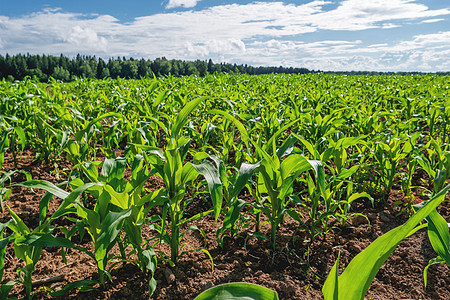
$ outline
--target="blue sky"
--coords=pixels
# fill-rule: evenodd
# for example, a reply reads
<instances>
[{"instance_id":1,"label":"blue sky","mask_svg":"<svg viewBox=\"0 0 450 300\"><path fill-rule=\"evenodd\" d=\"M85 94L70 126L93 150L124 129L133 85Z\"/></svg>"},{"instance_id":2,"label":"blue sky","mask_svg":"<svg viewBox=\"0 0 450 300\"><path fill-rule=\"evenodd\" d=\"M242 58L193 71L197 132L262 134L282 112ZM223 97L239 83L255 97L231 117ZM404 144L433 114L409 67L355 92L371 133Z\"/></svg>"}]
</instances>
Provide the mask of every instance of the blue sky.
<instances>
[{"instance_id":1,"label":"blue sky","mask_svg":"<svg viewBox=\"0 0 450 300\"><path fill-rule=\"evenodd\" d=\"M169 59L195 60L212 58L214 62L224 62L255 65L304 67L317 70L432 71L450 71L450 2L446 0L353 0L331 1L311 0L270 1L176 0L139 1L135 0L122 1L86 0L73 1L41 0L20 0L12 1L0 0L0 55L24 53L74 56L78 53L106 58L121 56L152 59L164 56Z\"/></svg>"}]
</instances>

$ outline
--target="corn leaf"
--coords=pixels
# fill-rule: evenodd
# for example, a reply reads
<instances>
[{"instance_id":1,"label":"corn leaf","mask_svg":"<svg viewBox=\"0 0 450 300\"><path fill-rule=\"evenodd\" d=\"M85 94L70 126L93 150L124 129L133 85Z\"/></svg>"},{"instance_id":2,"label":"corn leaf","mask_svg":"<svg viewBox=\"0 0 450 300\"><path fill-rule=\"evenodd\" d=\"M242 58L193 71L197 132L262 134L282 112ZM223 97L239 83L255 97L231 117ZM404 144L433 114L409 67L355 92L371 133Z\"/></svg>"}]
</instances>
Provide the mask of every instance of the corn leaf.
<instances>
[{"instance_id":1,"label":"corn leaf","mask_svg":"<svg viewBox=\"0 0 450 300\"><path fill-rule=\"evenodd\" d=\"M200 97L196 99L191 101L185 105L181 111L177 114L177 118L174 124L171 132L171 136L172 138L177 139L180 133L181 129L188 120L188 115L204 100L208 98L209 97Z\"/></svg>"},{"instance_id":2,"label":"corn leaf","mask_svg":"<svg viewBox=\"0 0 450 300\"><path fill-rule=\"evenodd\" d=\"M198 173L202 174L205 178L208 184L208 190L211 196L211 199L213 203L214 213L216 223L221 210L223 198L222 183L220 179L220 175L218 171L211 162L205 160L202 164L198 165L191 165L196 169Z\"/></svg>"},{"instance_id":3,"label":"corn leaf","mask_svg":"<svg viewBox=\"0 0 450 300\"><path fill-rule=\"evenodd\" d=\"M436 211L431 212L426 219L428 223L428 235L433 248L438 255L436 258L430 260L423 272L424 281L425 289L427 285L427 273L428 269L432 264L441 263L445 263L450 266L450 239L449 226L444 218Z\"/></svg>"},{"instance_id":4,"label":"corn leaf","mask_svg":"<svg viewBox=\"0 0 450 300\"><path fill-rule=\"evenodd\" d=\"M230 121L235 125L238 130L241 138L244 142L247 148L249 148L249 138L248 133L246 129L242 123L230 114L226 112L219 110L214 109L209 111L209 113L214 114L219 114L221 115Z\"/></svg>"},{"instance_id":5,"label":"corn leaf","mask_svg":"<svg viewBox=\"0 0 450 300\"><path fill-rule=\"evenodd\" d=\"M233 199L238 196L242 189L244 188L248 181L251 177L256 169L260 166L260 162L254 164L244 163L241 166L235 183L231 194L231 199Z\"/></svg>"},{"instance_id":6,"label":"corn leaf","mask_svg":"<svg viewBox=\"0 0 450 300\"><path fill-rule=\"evenodd\" d=\"M61 237L56 237L48 233L33 233L25 235L20 237L16 238L15 243L19 243L25 245L41 248L48 247L60 247L73 248L74 246L69 239Z\"/></svg>"},{"instance_id":7,"label":"corn leaf","mask_svg":"<svg viewBox=\"0 0 450 300\"><path fill-rule=\"evenodd\" d=\"M445 219L436 211L431 212L426 219L428 223L428 235L431 243L434 249L439 256L446 261L447 264L450 265L450 238L449 227Z\"/></svg>"},{"instance_id":8,"label":"corn leaf","mask_svg":"<svg viewBox=\"0 0 450 300\"><path fill-rule=\"evenodd\" d=\"M276 292L261 286L253 284L241 282L237 282L235 283L228 283L216 286L205 291L195 298L195 300L236 300L240 299L253 300L279 300L278 296Z\"/></svg>"},{"instance_id":9,"label":"corn leaf","mask_svg":"<svg viewBox=\"0 0 450 300\"><path fill-rule=\"evenodd\" d=\"M3 284L0 285L0 299L8 299L8 296L10 292L16 283L19 283L19 281L8 281L7 283Z\"/></svg>"},{"instance_id":10,"label":"corn leaf","mask_svg":"<svg viewBox=\"0 0 450 300\"><path fill-rule=\"evenodd\" d=\"M76 288L81 289L83 288L84 291L89 290L94 290L96 289L90 286L94 284L98 282L97 281L91 280L78 280L80 281L75 281L70 283L65 286L60 290L54 292L48 293L53 297L57 297L62 296L68 293L72 289ZM88 289L86 288L89 287Z\"/></svg>"},{"instance_id":11,"label":"corn leaf","mask_svg":"<svg viewBox=\"0 0 450 300\"><path fill-rule=\"evenodd\" d=\"M43 189L58 197L62 199L65 199L69 194L69 193L49 182L41 180L30 180L32 181L27 181L20 183L14 185L19 186L21 186L31 188L38 188Z\"/></svg>"},{"instance_id":12,"label":"corn leaf","mask_svg":"<svg viewBox=\"0 0 450 300\"><path fill-rule=\"evenodd\" d=\"M3 277L5 264L6 248L9 242L9 237L5 237L7 238L2 238L0 241L0 283ZM3 230L1 231L0 237L3 237Z\"/></svg>"},{"instance_id":13,"label":"corn leaf","mask_svg":"<svg viewBox=\"0 0 450 300\"><path fill-rule=\"evenodd\" d=\"M339 276L339 263L340 253L339 251L338 257L332 269L331 269L327 279L322 289L322 292L325 299L338 299L339 292L338 288L339 288L338 282Z\"/></svg>"},{"instance_id":14,"label":"corn leaf","mask_svg":"<svg viewBox=\"0 0 450 300\"><path fill-rule=\"evenodd\" d=\"M98 263L100 270L104 270L105 264L105 259L108 252L112 247L112 243L116 238L120 231L122 227L124 218L125 218L131 215L132 209L130 209L120 212L110 212L102 223L101 231L96 242L95 249L95 258Z\"/></svg>"},{"instance_id":15,"label":"corn leaf","mask_svg":"<svg viewBox=\"0 0 450 300\"><path fill-rule=\"evenodd\" d=\"M363 299L372 281L380 268L397 246L416 226L420 222L436 209L436 208L445 198L446 194L450 188L449 184L431 199L404 224L390 231L378 238L352 260L338 280L339 290L338 297L330 297L330 293L324 294L325 300L334 299L334 300L355 299ZM334 275L326 279L325 285L330 289L334 281Z\"/></svg>"}]
</instances>

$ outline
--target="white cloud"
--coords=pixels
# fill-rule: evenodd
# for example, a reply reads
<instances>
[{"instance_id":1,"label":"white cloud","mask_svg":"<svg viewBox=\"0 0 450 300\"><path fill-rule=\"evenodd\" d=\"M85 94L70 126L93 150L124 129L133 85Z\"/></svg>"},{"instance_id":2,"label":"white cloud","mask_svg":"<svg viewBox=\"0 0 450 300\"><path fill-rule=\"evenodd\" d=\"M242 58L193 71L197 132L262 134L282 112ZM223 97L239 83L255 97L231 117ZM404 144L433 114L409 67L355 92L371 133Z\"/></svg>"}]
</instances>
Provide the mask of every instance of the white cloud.
<instances>
[{"instance_id":1,"label":"white cloud","mask_svg":"<svg viewBox=\"0 0 450 300\"><path fill-rule=\"evenodd\" d=\"M380 31L405 26L409 23L435 22L450 14L450 9L430 9L414 0L373 0L369 1L345 0L330 10L327 1L316 0L297 5L280 2L254 2L246 5L232 4L216 6L201 10L164 13L136 18L131 23L121 23L110 15L88 15L65 12L58 9L49 9L19 18L0 17L0 53L37 53L74 55L78 53L106 57L126 56L151 58L162 57L182 59L209 59L258 65L283 65L325 70L370 69L390 70L394 68L413 70L429 67L439 70L449 69L448 54L450 47L450 32L445 32L423 35L409 33L391 40L379 40L370 44L370 38L362 30L371 29ZM314 35L325 30L340 30L335 34L327 34L325 40L317 40ZM167 5L185 6L196 5L198 1L169 1ZM352 31L353 39L344 38L343 31ZM397 60L392 56L382 55L392 53L402 58Z\"/></svg>"},{"instance_id":2,"label":"white cloud","mask_svg":"<svg viewBox=\"0 0 450 300\"><path fill-rule=\"evenodd\" d=\"M166 6L167 9L173 8L180 7L190 8L195 7L200 0L169 0L168 4Z\"/></svg>"},{"instance_id":3,"label":"white cloud","mask_svg":"<svg viewBox=\"0 0 450 300\"><path fill-rule=\"evenodd\" d=\"M446 20L445 19L439 18L435 19L429 19L421 21L420 23L434 23L442 21Z\"/></svg>"},{"instance_id":4,"label":"white cloud","mask_svg":"<svg viewBox=\"0 0 450 300\"><path fill-rule=\"evenodd\" d=\"M207 57L213 54L217 54L221 55L226 54L237 54L245 52L246 47L243 41L239 39L233 39L221 40L213 39L204 43L200 43L194 44L187 41L187 50L194 56Z\"/></svg>"},{"instance_id":5,"label":"white cloud","mask_svg":"<svg viewBox=\"0 0 450 300\"><path fill-rule=\"evenodd\" d=\"M431 10L426 6L422 4L416 3L412 0L373 0L369 1L351 0L344 0L336 9L318 14L312 24L322 29L337 30L362 30L372 28L378 28L382 27L391 28L396 25L388 21L396 20L411 20L446 15L450 14L450 9L445 9Z\"/></svg>"},{"instance_id":6,"label":"white cloud","mask_svg":"<svg viewBox=\"0 0 450 300\"><path fill-rule=\"evenodd\" d=\"M79 47L86 47L92 49L99 49L104 51L106 50L107 42L106 38L98 36L96 32L89 28L82 28L78 26L73 27L70 35L67 40L69 42Z\"/></svg>"}]
</instances>

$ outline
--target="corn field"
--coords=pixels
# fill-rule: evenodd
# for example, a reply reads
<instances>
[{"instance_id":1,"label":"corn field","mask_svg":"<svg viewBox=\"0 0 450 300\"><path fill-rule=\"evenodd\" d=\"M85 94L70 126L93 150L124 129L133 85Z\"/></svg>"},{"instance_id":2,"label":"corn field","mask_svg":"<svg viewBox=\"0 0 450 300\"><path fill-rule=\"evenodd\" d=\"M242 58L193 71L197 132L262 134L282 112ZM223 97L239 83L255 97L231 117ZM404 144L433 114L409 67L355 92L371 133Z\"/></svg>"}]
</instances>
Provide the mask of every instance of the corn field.
<instances>
[{"instance_id":1,"label":"corn field","mask_svg":"<svg viewBox=\"0 0 450 300\"><path fill-rule=\"evenodd\" d=\"M356 218L370 228L369 217L354 206L381 207L386 206L394 191L399 196L393 201L394 217L404 220L401 225L380 236L345 265L339 263L343 258L338 247L331 258L336 262L320 282L324 299L364 299L377 273L395 249L405 238L425 229L435 255L423 270L422 284L426 287L431 264L450 264L450 240L448 216L439 214L440 207L447 205L450 173L450 80L449 76L421 75L342 76L319 74L293 75L244 75L216 74L204 76L97 80L79 79L66 84L55 80L43 83L29 79L13 82L0 81L0 200L2 212L0 227L0 279L8 267L8 260L13 257L21 262L15 279L1 280L0 298L62 297L75 289L81 293L103 289L114 280L111 272L125 264L133 264L148 281L148 297L158 298L158 290L166 283L156 280L156 273L174 268L191 255L203 255L213 273L216 258L210 246L213 241L219 250L240 240L242 250L251 242L264 246L276 265L277 254L300 242L306 250L312 243L326 238L332 232L349 229ZM96 277L74 281L57 288L36 288L33 282L42 250L60 251L62 262L73 253L85 253L96 268ZM224 285L198 290L198 299L278 299L277 291L258 285L222 281ZM14 205L14 188L23 191L42 191L33 221L25 221ZM60 172L61 182L53 182L32 176L20 167L25 153L32 153L34 164L52 166L52 172ZM281 233L287 222L295 227L287 246ZM215 242L205 232L203 220L210 220L215 232ZM202 245L194 249L185 240L188 235L198 236ZM60 170L58 166L70 164L70 169ZM56 203L56 209L49 209L51 203Z\"/></svg>"}]
</instances>

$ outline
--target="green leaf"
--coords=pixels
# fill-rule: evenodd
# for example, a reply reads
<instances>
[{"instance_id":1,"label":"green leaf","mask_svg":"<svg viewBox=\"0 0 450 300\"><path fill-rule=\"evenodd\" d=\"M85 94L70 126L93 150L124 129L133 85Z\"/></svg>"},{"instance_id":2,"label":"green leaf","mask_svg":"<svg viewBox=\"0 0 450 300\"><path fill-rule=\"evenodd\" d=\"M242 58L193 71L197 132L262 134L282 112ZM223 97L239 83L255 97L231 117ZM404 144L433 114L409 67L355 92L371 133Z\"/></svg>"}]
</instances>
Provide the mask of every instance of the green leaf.
<instances>
[{"instance_id":1,"label":"green leaf","mask_svg":"<svg viewBox=\"0 0 450 300\"><path fill-rule=\"evenodd\" d=\"M427 284L427 273L430 266L434 264L440 263L444 263L445 261L444 259L438 256L439 257L434 258L430 260L429 261L428 265L424 268L423 274L424 282L424 287L426 290Z\"/></svg>"},{"instance_id":2,"label":"green leaf","mask_svg":"<svg viewBox=\"0 0 450 300\"><path fill-rule=\"evenodd\" d=\"M239 170L238 176L235 183L231 194L231 198L229 199L233 199L238 196L243 188L244 188L248 181L251 177L256 169L260 166L260 162L254 164L244 163L242 164Z\"/></svg>"},{"instance_id":3,"label":"green leaf","mask_svg":"<svg viewBox=\"0 0 450 300\"><path fill-rule=\"evenodd\" d=\"M353 194L347 199L347 203L349 203L349 204L356 200L360 198L365 198L372 199L371 195L365 192L358 192Z\"/></svg>"},{"instance_id":4,"label":"green leaf","mask_svg":"<svg viewBox=\"0 0 450 300\"><path fill-rule=\"evenodd\" d=\"M109 112L100 116L89 122L87 126L82 130L78 131L75 136L75 140L79 142L82 138L85 133L89 132L92 126L99 121L106 118L112 117L116 117L121 119L125 118L121 114L113 112Z\"/></svg>"},{"instance_id":5,"label":"green leaf","mask_svg":"<svg viewBox=\"0 0 450 300\"><path fill-rule=\"evenodd\" d=\"M79 196L79 195L88 190L91 188L95 188L97 186L103 186L104 184L100 182L95 182L97 183L88 183L81 186L72 191L72 192L65 197L63 202L53 214L50 219L55 219L65 214L67 211L68 206L72 204Z\"/></svg>"},{"instance_id":6,"label":"green leaf","mask_svg":"<svg viewBox=\"0 0 450 300\"><path fill-rule=\"evenodd\" d=\"M120 193L118 193L109 185L105 185L104 188L111 198L110 203L119 207L122 209L127 209L130 207L129 198L130 198L128 193L124 192ZM98 202L99 204L100 200L100 198Z\"/></svg>"},{"instance_id":7,"label":"green leaf","mask_svg":"<svg viewBox=\"0 0 450 300\"><path fill-rule=\"evenodd\" d=\"M428 223L428 235L433 248L440 257L450 266L450 238L449 227L445 219L435 210L430 213L426 219Z\"/></svg>"},{"instance_id":8,"label":"green leaf","mask_svg":"<svg viewBox=\"0 0 450 300\"><path fill-rule=\"evenodd\" d=\"M4 265L5 260L6 250L6 246L8 245L9 241L9 237L7 237L0 240L0 283L2 280L4 271L5 263ZM4 236L1 233L0 237Z\"/></svg>"},{"instance_id":9,"label":"green leaf","mask_svg":"<svg viewBox=\"0 0 450 300\"><path fill-rule=\"evenodd\" d=\"M111 247L112 242L115 240L121 229L123 224L123 219L131 215L132 210L131 208L122 212L110 212L102 223L100 233L95 244L95 258L98 263L100 270L105 270L106 261L105 261L107 253Z\"/></svg>"},{"instance_id":10,"label":"green leaf","mask_svg":"<svg viewBox=\"0 0 450 300\"><path fill-rule=\"evenodd\" d=\"M148 270L152 272L153 274L156 270L157 260L157 258L156 254L152 248L150 248L148 249L144 250L143 249L142 254L146 261L146 270Z\"/></svg>"},{"instance_id":11,"label":"green leaf","mask_svg":"<svg viewBox=\"0 0 450 300\"><path fill-rule=\"evenodd\" d=\"M338 299L339 291L339 284L338 280L339 276L339 263L340 253L339 251L338 257L332 269L331 269L326 281L323 286L322 291L323 295L325 299Z\"/></svg>"},{"instance_id":12,"label":"green leaf","mask_svg":"<svg viewBox=\"0 0 450 300\"><path fill-rule=\"evenodd\" d=\"M20 183L14 185L17 186L21 186L31 188L36 188L43 189L58 197L62 199L65 199L69 194L69 193L51 183L47 181L41 180L30 180L32 181L27 181Z\"/></svg>"},{"instance_id":13,"label":"green leaf","mask_svg":"<svg viewBox=\"0 0 450 300\"><path fill-rule=\"evenodd\" d=\"M124 178L124 173L126 166L126 158L118 157L119 158L111 159L105 159L101 171L101 175L105 180L106 178L106 182L111 184L115 189L117 187L110 183L111 182L115 182L119 181Z\"/></svg>"},{"instance_id":14,"label":"green leaf","mask_svg":"<svg viewBox=\"0 0 450 300\"><path fill-rule=\"evenodd\" d=\"M8 299L8 296L11 290L14 286L16 284L20 282L18 281L8 281L7 283L3 284L0 285L0 299Z\"/></svg>"},{"instance_id":15,"label":"green leaf","mask_svg":"<svg viewBox=\"0 0 450 300\"><path fill-rule=\"evenodd\" d=\"M291 134L283 143L280 148L276 150L276 153L279 159L281 160L283 156L287 156L288 155L293 151L294 145L297 140L297 138L293 135Z\"/></svg>"},{"instance_id":16,"label":"green leaf","mask_svg":"<svg viewBox=\"0 0 450 300\"><path fill-rule=\"evenodd\" d=\"M157 286L157 282L155 278L154 279L153 275L149 281L149 297L151 297L155 291Z\"/></svg>"},{"instance_id":17,"label":"green leaf","mask_svg":"<svg viewBox=\"0 0 450 300\"><path fill-rule=\"evenodd\" d=\"M202 97L195 99L186 104L181 111L177 114L177 118L172 128L171 134L171 138L178 139L178 138L180 131L184 125L188 120L188 115L204 100L210 98L208 97Z\"/></svg>"},{"instance_id":18,"label":"green leaf","mask_svg":"<svg viewBox=\"0 0 450 300\"><path fill-rule=\"evenodd\" d=\"M208 161L204 161L201 165L192 165L198 172L204 176L208 184L208 190L211 196L211 199L213 203L215 220L217 222L218 217L220 214L223 199L222 184L218 170L214 167L212 163Z\"/></svg>"},{"instance_id":19,"label":"green leaf","mask_svg":"<svg viewBox=\"0 0 450 300\"><path fill-rule=\"evenodd\" d=\"M85 290L87 290L83 288L89 287L90 287L91 288L88 290L95 290L95 288L89 286L93 284L97 283L97 281L91 280L78 280L80 281L75 281L68 284L58 291L49 293L50 296L55 297L59 297L64 295L68 293L72 289L76 288Z\"/></svg>"},{"instance_id":20,"label":"green leaf","mask_svg":"<svg viewBox=\"0 0 450 300\"><path fill-rule=\"evenodd\" d=\"M219 114L221 115L233 123L239 131L240 135L240 137L245 144L248 150L249 146L249 138L248 133L246 129L243 124L234 117L228 113L220 110L219 110L214 109L209 111L210 114Z\"/></svg>"},{"instance_id":21,"label":"green leaf","mask_svg":"<svg viewBox=\"0 0 450 300\"><path fill-rule=\"evenodd\" d=\"M15 127L15 131L16 133L19 138L22 150L23 152L26 142L26 138L25 133L23 129L24 128L19 127Z\"/></svg>"},{"instance_id":22,"label":"green leaf","mask_svg":"<svg viewBox=\"0 0 450 300\"><path fill-rule=\"evenodd\" d=\"M25 245L41 248L50 247L60 247L73 248L74 246L69 239L61 237L55 237L48 233L32 233L20 237L15 240L15 242Z\"/></svg>"},{"instance_id":23,"label":"green leaf","mask_svg":"<svg viewBox=\"0 0 450 300\"><path fill-rule=\"evenodd\" d=\"M359 169L361 165L356 165L354 166L353 166L348 169L341 169L340 173L337 175L336 179L339 180L343 180L350 177L351 176Z\"/></svg>"},{"instance_id":24,"label":"green leaf","mask_svg":"<svg viewBox=\"0 0 450 300\"><path fill-rule=\"evenodd\" d=\"M304 172L312 168L312 166L311 162L307 160L302 156L298 154L293 154L284 159L280 166L281 176L283 181L287 179L289 177L295 174L299 174Z\"/></svg>"},{"instance_id":25,"label":"green leaf","mask_svg":"<svg viewBox=\"0 0 450 300\"><path fill-rule=\"evenodd\" d=\"M187 183L195 180L199 174L194 165L189 162L187 162L182 168L181 179L182 183L186 184Z\"/></svg>"},{"instance_id":26,"label":"green leaf","mask_svg":"<svg viewBox=\"0 0 450 300\"><path fill-rule=\"evenodd\" d=\"M445 170L438 170L436 171L436 175L433 181L433 190L435 193L439 191L445 184L447 179L447 170L443 169Z\"/></svg>"},{"instance_id":27,"label":"green leaf","mask_svg":"<svg viewBox=\"0 0 450 300\"><path fill-rule=\"evenodd\" d=\"M42 198L39 205L39 224L41 225L44 221L47 215L48 210L49 202L53 197L53 194L49 192L46 192Z\"/></svg>"},{"instance_id":28,"label":"green leaf","mask_svg":"<svg viewBox=\"0 0 450 300\"><path fill-rule=\"evenodd\" d=\"M152 103L152 107L155 108L165 99L166 99L168 95L169 95L171 91L169 90L165 90L161 92L160 92L153 102Z\"/></svg>"},{"instance_id":29,"label":"green leaf","mask_svg":"<svg viewBox=\"0 0 450 300\"><path fill-rule=\"evenodd\" d=\"M8 206L9 212L13 219L13 222L10 223L8 227L14 232L19 234L22 235L30 233L30 230L25 224Z\"/></svg>"},{"instance_id":30,"label":"green leaf","mask_svg":"<svg viewBox=\"0 0 450 300\"><path fill-rule=\"evenodd\" d=\"M250 300L279 300L278 296L276 292L264 287L257 285L248 283L240 282L234 283L228 283L216 286L205 291L195 298L195 300L243 300L241 299Z\"/></svg>"},{"instance_id":31,"label":"green leaf","mask_svg":"<svg viewBox=\"0 0 450 300\"><path fill-rule=\"evenodd\" d=\"M339 294L338 298L332 298L326 297L325 300L334 299L334 300L355 299L363 299L372 281L380 268L401 241L425 218L445 199L446 194L450 188L449 184L431 199L404 224L388 232L377 239L368 246L365 250L360 253L353 259L339 278ZM327 285L333 285L327 281L333 282L335 277L331 276L325 283Z\"/></svg>"},{"instance_id":32,"label":"green leaf","mask_svg":"<svg viewBox=\"0 0 450 300\"><path fill-rule=\"evenodd\" d=\"M297 138L306 148L313 158L317 158L318 154L317 151L311 143L297 135L294 134Z\"/></svg>"},{"instance_id":33,"label":"green leaf","mask_svg":"<svg viewBox=\"0 0 450 300\"><path fill-rule=\"evenodd\" d=\"M308 160L315 172L317 185L319 186L319 189L323 198L326 200L326 190L325 192L326 182L325 175L324 166L322 162L318 160Z\"/></svg>"}]
</instances>

